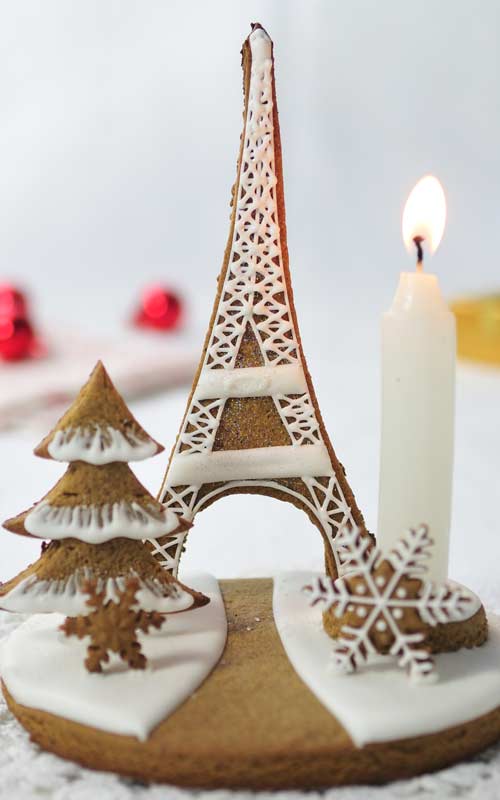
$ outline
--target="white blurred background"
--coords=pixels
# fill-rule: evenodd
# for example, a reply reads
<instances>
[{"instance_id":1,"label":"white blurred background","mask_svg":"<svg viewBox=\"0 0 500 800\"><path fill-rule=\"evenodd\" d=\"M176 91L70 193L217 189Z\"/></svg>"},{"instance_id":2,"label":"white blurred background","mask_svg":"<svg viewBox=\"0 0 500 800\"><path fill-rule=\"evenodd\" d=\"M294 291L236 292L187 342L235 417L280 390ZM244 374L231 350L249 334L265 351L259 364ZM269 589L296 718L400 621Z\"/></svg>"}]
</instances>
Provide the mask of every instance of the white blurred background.
<instances>
[{"instance_id":1,"label":"white blurred background","mask_svg":"<svg viewBox=\"0 0 500 800\"><path fill-rule=\"evenodd\" d=\"M304 344L327 426L371 529L376 526L379 418L378 330L380 314L390 303L400 270L412 267L401 240L401 211L410 189L425 172L435 173L445 186L449 215L444 240L432 263L447 297L499 287L498 224L500 213L500 6L496 0L422 0L412 3L395 0L220 0L213 2L19 0L0 4L0 277L29 289L41 328L70 324L74 329L120 336L143 284L159 278L183 292L190 311L184 340L201 345L227 235L230 189L234 178L242 111L240 49L252 21L261 21L275 41L276 73L283 146L291 268ZM493 596L500 532L496 503L500 488L499 379L495 373L462 368L458 379L456 475L451 572ZM206 568L224 575L268 573L281 568L321 565L321 541L304 516L267 499L229 498L200 515L186 557L186 568ZM0 511L4 518L28 506L52 485L62 467L33 459L34 431L17 431L1 436ZM132 404L145 427L170 448L184 406L186 389ZM0 549L0 578L21 568L38 547L6 534ZM137 470L155 493L167 459L160 457ZM490 547L492 559L471 558L470 541Z\"/></svg>"}]
</instances>

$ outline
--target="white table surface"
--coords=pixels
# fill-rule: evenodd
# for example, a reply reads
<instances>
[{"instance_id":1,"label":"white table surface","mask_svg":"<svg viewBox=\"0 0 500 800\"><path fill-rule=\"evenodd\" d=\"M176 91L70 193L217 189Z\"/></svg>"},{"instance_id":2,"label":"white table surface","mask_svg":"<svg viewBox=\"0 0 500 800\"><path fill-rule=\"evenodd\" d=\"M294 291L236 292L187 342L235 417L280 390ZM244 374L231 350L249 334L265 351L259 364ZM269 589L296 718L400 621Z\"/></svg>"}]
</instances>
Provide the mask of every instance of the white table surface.
<instances>
[{"instance_id":1,"label":"white table surface","mask_svg":"<svg viewBox=\"0 0 500 800\"><path fill-rule=\"evenodd\" d=\"M475 590L491 610L500 610L500 583L497 576L500 553L500 524L497 507L500 490L500 458L498 417L500 389L500 372L461 366L458 375L457 398L457 430L453 526L450 575ZM321 537L303 514L290 506L268 498L235 496L217 503L198 517L182 565L185 570L213 571L219 577L272 575L283 569L317 569L322 562ZM325 420L338 454L348 470L348 476L371 530L376 524L378 449L378 365L362 356L363 348L351 340L350 353L357 352L360 357L346 361L340 356L333 370L320 350L310 360ZM29 741L2 705L0 711L0 797L32 798L41 796L55 800L86 798L150 800L162 797L187 797L191 793L159 787L145 788L113 776L92 773L37 750ZM60 464L34 459L30 451L45 432L31 425L24 429L1 434L0 456L3 467L0 488L0 518L20 512L47 491L62 472ZM500 755L495 748L474 761L434 775L383 788L330 790L331 798L412 797L494 797L500 778ZM130 404L146 429L168 446L173 440L184 406L187 389L181 389ZM16 573L38 554L38 543L5 532L0 539L0 579L5 579ZM166 462L165 454L135 466L138 475L153 492L158 489ZM0 630L5 631L17 621L12 615L1 615Z\"/></svg>"}]
</instances>

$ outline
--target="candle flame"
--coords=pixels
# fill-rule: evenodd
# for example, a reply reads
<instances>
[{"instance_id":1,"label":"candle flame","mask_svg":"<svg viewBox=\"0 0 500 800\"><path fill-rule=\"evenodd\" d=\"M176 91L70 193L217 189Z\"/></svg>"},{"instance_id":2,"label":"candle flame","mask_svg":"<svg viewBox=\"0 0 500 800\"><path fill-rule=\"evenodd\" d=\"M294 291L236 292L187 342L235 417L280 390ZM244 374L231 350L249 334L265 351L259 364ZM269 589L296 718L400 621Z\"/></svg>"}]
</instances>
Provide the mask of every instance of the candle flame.
<instances>
[{"instance_id":1,"label":"candle flame","mask_svg":"<svg viewBox=\"0 0 500 800\"><path fill-rule=\"evenodd\" d=\"M415 252L416 240L421 242L429 252L434 253L439 245L443 235L446 219L446 201L442 186L438 179L431 175L426 175L418 181L409 196L404 209L402 221L402 232L404 243L410 252Z\"/></svg>"}]
</instances>

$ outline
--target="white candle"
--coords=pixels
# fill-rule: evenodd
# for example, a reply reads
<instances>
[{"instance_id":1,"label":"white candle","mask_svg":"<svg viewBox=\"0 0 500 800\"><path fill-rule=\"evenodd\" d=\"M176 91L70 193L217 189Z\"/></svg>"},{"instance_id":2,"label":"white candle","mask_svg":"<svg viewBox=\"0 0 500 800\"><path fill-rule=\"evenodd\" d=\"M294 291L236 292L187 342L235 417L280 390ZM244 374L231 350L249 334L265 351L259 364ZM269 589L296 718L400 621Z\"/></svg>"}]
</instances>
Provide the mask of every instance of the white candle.
<instances>
[{"instance_id":1,"label":"white candle","mask_svg":"<svg viewBox=\"0 0 500 800\"><path fill-rule=\"evenodd\" d=\"M454 315L450 312L442 296L436 276L422 272L422 244L435 251L443 234L445 216L445 201L441 186L435 178L426 177L419 182L410 196L403 219L403 232L406 243L418 248L419 256L416 273L402 273L391 309L382 318L382 424L379 517L377 538L382 548L389 550L408 528L425 523L429 525L430 534L435 543L429 567L429 577L437 582L447 579L452 485L454 428L455 359L456 348Z\"/></svg>"}]
</instances>

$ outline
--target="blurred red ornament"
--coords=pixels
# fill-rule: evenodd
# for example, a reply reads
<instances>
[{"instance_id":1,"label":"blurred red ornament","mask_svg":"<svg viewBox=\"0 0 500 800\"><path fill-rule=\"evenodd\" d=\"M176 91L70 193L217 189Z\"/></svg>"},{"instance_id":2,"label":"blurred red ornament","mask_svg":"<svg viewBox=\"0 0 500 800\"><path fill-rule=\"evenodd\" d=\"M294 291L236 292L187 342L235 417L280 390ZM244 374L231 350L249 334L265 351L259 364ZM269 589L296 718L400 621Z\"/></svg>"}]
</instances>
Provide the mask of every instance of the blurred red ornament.
<instances>
[{"instance_id":1,"label":"blurred red ornament","mask_svg":"<svg viewBox=\"0 0 500 800\"><path fill-rule=\"evenodd\" d=\"M26 299L22 292L7 284L0 284L0 319L26 318L27 313L27 308Z\"/></svg>"},{"instance_id":2,"label":"blurred red ornament","mask_svg":"<svg viewBox=\"0 0 500 800\"><path fill-rule=\"evenodd\" d=\"M25 295L19 290L9 284L0 284L0 359L7 361L16 361L28 358L41 356L46 352L43 345L37 338L28 317L28 308Z\"/></svg>"},{"instance_id":3,"label":"blurred red ornament","mask_svg":"<svg viewBox=\"0 0 500 800\"><path fill-rule=\"evenodd\" d=\"M19 318L15 319L9 319L6 317L0 317L0 358L7 361L15 361L30 357L34 354L36 342L35 336L32 328L30 324L27 320Z\"/></svg>"},{"instance_id":4,"label":"blurred red ornament","mask_svg":"<svg viewBox=\"0 0 500 800\"><path fill-rule=\"evenodd\" d=\"M140 309L136 313L134 317L134 322L137 326L152 328L158 330L171 331L177 329L181 323L184 309L183 304L179 296L165 287L159 285L155 285L144 290L142 296Z\"/></svg>"}]
</instances>

